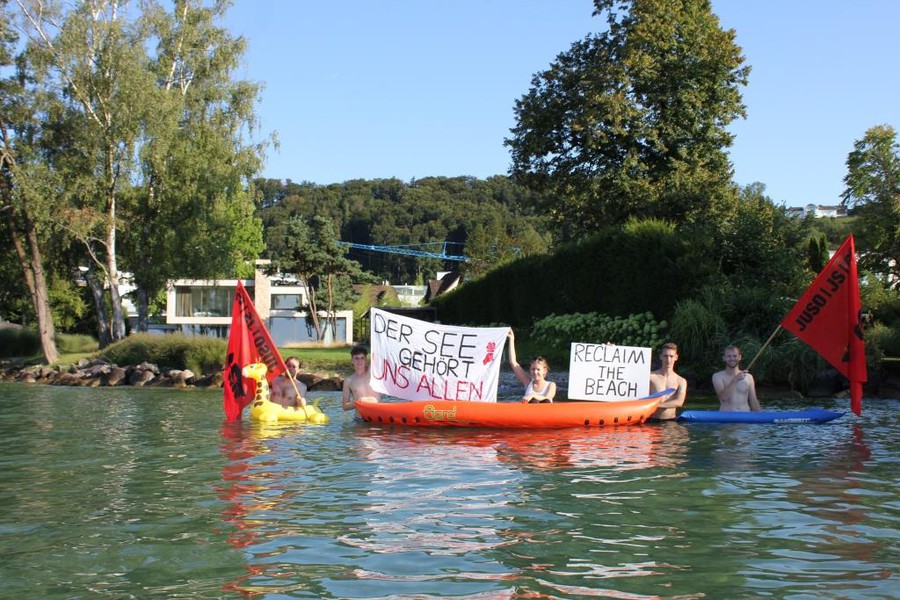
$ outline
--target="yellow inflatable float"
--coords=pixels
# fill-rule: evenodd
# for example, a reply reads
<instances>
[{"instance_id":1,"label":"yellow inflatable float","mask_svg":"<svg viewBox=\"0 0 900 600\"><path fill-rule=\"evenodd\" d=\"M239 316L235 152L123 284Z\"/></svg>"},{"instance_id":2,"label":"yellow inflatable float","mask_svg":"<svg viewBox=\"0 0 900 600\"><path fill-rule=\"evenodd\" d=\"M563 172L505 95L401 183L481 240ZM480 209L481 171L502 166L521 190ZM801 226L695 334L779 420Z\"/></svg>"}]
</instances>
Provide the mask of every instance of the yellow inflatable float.
<instances>
[{"instance_id":1,"label":"yellow inflatable float","mask_svg":"<svg viewBox=\"0 0 900 600\"><path fill-rule=\"evenodd\" d=\"M252 363L242 369L242 376L255 380L257 385L255 397L250 406L249 412L251 420L267 423L282 422L306 422L314 424L326 424L329 420L328 416L318 408L319 398L313 404L299 407L286 407L271 401L268 382L266 378L267 366L263 363Z\"/></svg>"}]
</instances>

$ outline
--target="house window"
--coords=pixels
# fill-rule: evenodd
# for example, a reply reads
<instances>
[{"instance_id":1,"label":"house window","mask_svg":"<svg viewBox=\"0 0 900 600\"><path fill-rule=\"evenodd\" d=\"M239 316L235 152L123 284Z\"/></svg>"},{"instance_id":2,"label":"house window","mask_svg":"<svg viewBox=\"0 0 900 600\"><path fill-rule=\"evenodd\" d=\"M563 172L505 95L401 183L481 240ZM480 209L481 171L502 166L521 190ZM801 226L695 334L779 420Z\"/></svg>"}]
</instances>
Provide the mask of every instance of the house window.
<instances>
[{"instance_id":1,"label":"house window","mask_svg":"<svg viewBox=\"0 0 900 600\"><path fill-rule=\"evenodd\" d=\"M271 310L291 310L295 312L299 312L303 309L302 302L302 294L271 294Z\"/></svg>"},{"instance_id":2,"label":"house window","mask_svg":"<svg viewBox=\"0 0 900 600\"><path fill-rule=\"evenodd\" d=\"M176 316L183 317L226 317L231 315L231 308L236 288L230 287L209 287L183 286L176 288Z\"/></svg>"}]
</instances>

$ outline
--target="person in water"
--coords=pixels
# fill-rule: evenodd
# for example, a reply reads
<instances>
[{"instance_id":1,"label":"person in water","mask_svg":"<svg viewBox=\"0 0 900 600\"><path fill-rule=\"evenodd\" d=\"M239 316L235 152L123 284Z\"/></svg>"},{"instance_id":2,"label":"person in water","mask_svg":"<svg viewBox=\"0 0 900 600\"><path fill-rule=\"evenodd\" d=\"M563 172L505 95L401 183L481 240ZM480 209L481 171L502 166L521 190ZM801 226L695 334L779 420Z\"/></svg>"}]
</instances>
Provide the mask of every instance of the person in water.
<instances>
[{"instance_id":1,"label":"person in water","mask_svg":"<svg viewBox=\"0 0 900 600\"><path fill-rule=\"evenodd\" d=\"M521 401L525 403L552 403L558 389L555 382L545 380L549 373L549 363L542 357L537 357L531 361L529 372L525 371L518 362L516 356L514 332L511 327L508 334L509 342L508 352L510 365L517 378L526 388Z\"/></svg>"},{"instance_id":2,"label":"person in water","mask_svg":"<svg viewBox=\"0 0 900 600\"><path fill-rule=\"evenodd\" d=\"M351 348L351 357L354 373L343 381L342 390L342 409L347 411L355 408L355 399L364 402L380 402L380 394L371 388L367 348L358 345Z\"/></svg>"},{"instance_id":3,"label":"person in water","mask_svg":"<svg viewBox=\"0 0 900 600\"><path fill-rule=\"evenodd\" d=\"M671 341L662 345L659 351L660 368L651 372L650 377L649 390L651 394L668 389L675 389L675 391L667 396L661 401L651 419L660 421L676 419L676 409L682 407L686 398L687 381L675 372L675 364L678 359L677 345Z\"/></svg>"},{"instance_id":4,"label":"person in water","mask_svg":"<svg viewBox=\"0 0 900 600\"><path fill-rule=\"evenodd\" d=\"M742 356L739 348L733 344L724 348L723 359L727 365L725 369L715 373L712 377L712 382L720 402L720 411L760 411L761 407L758 401L753 377L749 372L743 371L739 368Z\"/></svg>"},{"instance_id":5,"label":"person in water","mask_svg":"<svg viewBox=\"0 0 900 600\"><path fill-rule=\"evenodd\" d=\"M297 379L300 366L300 359L296 357L290 357L284 362L288 372L280 375L271 382L270 389L270 401L286 407L300 407L306 405L305 397L307 390L307 386Z\"/></svg>"}]
</instances>

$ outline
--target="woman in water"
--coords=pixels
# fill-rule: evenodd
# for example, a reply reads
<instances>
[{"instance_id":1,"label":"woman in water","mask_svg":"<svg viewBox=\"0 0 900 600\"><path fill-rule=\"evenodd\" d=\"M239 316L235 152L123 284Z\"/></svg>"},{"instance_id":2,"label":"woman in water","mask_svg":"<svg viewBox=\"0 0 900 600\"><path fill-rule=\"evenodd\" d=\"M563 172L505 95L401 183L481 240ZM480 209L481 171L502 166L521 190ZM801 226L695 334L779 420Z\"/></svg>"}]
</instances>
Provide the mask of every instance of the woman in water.
<instances>
[{"instance_id":1,"label":"woman in water","mask_svg":"<svg viewBox=\"0 0 900 600\"><path fill-rule=\"evenodd\" d=\"M545 380L549 373L549 363L542 357L537 357L531 361L529 372L525 371L518 362L516 356L514 332L511 328L508 334L509 342L509 363L517 378L526 388L521 401L525 403L548 403L553 402L557 389L555 382Z\"/></svg>"}]
</instances>

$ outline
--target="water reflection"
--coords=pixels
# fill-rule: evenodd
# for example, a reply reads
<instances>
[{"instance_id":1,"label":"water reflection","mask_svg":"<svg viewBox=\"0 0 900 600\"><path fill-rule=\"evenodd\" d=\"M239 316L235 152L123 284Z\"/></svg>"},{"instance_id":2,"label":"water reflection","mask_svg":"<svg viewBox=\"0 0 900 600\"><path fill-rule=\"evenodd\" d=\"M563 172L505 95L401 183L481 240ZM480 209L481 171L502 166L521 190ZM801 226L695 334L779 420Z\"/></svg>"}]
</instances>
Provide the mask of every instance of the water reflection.
<instances>
[{"instance_id":1,"label":"water reflection","mask_svg":"<svg viewBox=\"0 0 900 600\"><path fill-rule=\"evenodd\" d=\"M9 597L69 598L81 592L109 597L502 598L620 597L624 598L893 597L900 582L897 527L900 402L867 406L863 419L847 417L830 425L716 427L673 424L594 430L527 432L391 429L358 424L340 410L338 396L322 402L333 422L323 427L293 426L262 429L248 423L222 428L221 395L147 391L12 388L16 392L0 399L0 557L0 578Z\"/></svg>"}]
</instances>

